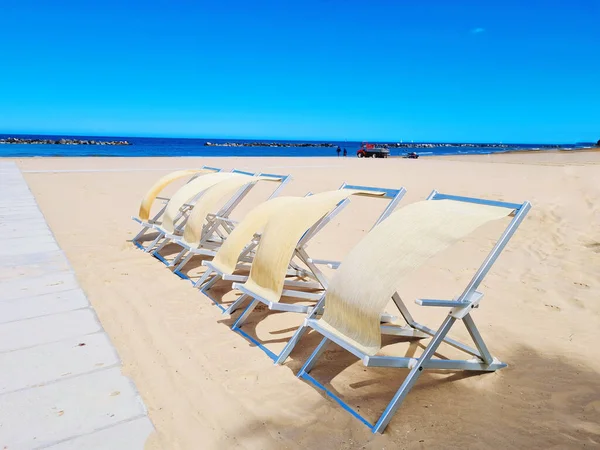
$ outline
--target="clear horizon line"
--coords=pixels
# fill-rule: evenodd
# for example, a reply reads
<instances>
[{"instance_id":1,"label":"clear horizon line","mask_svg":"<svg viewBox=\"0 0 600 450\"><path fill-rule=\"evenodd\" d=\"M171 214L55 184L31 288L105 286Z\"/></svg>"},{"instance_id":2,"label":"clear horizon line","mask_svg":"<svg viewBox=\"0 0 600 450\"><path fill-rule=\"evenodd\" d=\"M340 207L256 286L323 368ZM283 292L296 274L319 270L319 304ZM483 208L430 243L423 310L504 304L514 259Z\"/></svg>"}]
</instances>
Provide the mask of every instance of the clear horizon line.
<instances>
[{"instance_id":1,"label":"clear horizon line","mask_svg":"<svg viewBox=\"0 0 600 450\"><path fill-rule=\"evenodd\" d=\"M572 145L578 143L589 143L586 141L578 141L565 143L532 141L533 142L475 141L461 141L449 140L445 141L439 140L432 141L404 139L392 140L383 140L373 139L361 140L318 138L303 139L293 138L247 138L225 137L201 137L179 136L168 136L146 135L148 136L133 135L85 134L59 133L61 134L48 133L0 132L0 135L11 136L45 136L62 137L66 136L73 137L123 138L144 139L179 139L202 140L210 141L211 139L218 140L249 141L247 142L262 141L281 141L304 142L348 142L359 143L363 142L386 143L413 143L436 144L446 144L450 143L465 144L492 144L515 145ZM593 141L588 142L593 144Z\"/></svg>"}]
</instances>

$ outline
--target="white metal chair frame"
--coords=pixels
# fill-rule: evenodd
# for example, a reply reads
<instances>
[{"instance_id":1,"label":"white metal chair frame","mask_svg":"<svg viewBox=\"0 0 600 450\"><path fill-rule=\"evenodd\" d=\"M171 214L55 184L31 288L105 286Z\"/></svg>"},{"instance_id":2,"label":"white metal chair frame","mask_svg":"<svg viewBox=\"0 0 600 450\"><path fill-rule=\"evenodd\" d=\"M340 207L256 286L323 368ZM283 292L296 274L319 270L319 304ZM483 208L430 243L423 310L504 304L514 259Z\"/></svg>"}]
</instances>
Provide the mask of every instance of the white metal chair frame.
<instances>
[{"instance_id":1,"label":"white metal chair frame","mask_svg":"<svg viewBox=\"0 0 600 450\"><path fill-rule=\"evenodd\" d=\"M327 265L335 269L341 263L337 261L311 259L305 248L311 239L345 207L350 200L346 198L338 203L331 211L313 225L303 236L298 243L288 270L288 275L310 279L310 281L285 280L284 285L288 287L296 287L318 289L322 292L313 293L288 289L283 289L282 296L292 297L317 302L315 306L300 305L270 301L245 288L239 281L232 284L233 288L241 291L242 295L222 313L231 314L246 302L251 302L233 324L232 329L242 334L260 348L275 361L280 359L282 355L276 355L242 330L242 326L259 303L265 304L269 310L311 314L322 304L323 292L328 286L328 280L317 265ZM373 192L373 198L386 199L390 201L372 227L373 228L388 217L394 210L406 193L406 188L390 189L344 184L339 188ZM210 262L203 263L208 267L207 272L196 284L202 286L200 290L222 309L224 309L206 292L220 278L226 280L236 280L237 275L228 275L220 273ZM308 267L308 271L293 263L293 258L296 258ZM202 285L213 271L215 274L211 280ZM295 336L291 338L296 341L300 338Z\"/></svg>"},{"instance_id":2,"label":"white metal chair frame","mask_svg":"<svg viewBox=\"0 0 600 450\"><path fill-rule=\"evenodd\" d=\"M160 219L163 215L166 209L170 198L157 195L156 200L162 201L163 204L159 211L150 219L146 221L142 221L139 217L132 216L131 218L142 226L140 232L130 241L140 249L145 250L145 247L138 241L144 236L148 230L153 229L155 225L160 225ZM187 218L190 210L194 205L187 203L180 208L180 212L176 219L179 220ZM216 173L222 172L224 169L203 165L200 170L207 170ZM186 184L194 180L198 177L203 175L203 173L199 173L190 177Z\"/></svg>"},{"instance_id":3,"label":"white metal chair frame","mask_svg":"<svg viewBox=\"0 0 600 450\"><path fill-rule=\"evenodd\" d=\"M422 306L445 307L450 308L448 315L437 330L430 329L414 320L398 293L393 294L392 299L407 324L403 327L382 325L382 333L416 337L431 336L431 340L419 358L380 356L370 356L321 327L315 317L317 312L322 310L325 294L312 315L307 318L303 326L296 333L294 342L290 341L277 362L283 362L303 333L309 328L321 334L323 338L299 372L298 377L305 379L324 391L338 402L341 406L366 425L375 433L382 433L408 393L415 383L424 369L462 370L490 372L507 366L491 355L471 316L472 310L478 307L483 295L477 289L531 208L530 202L518 204L441 194L434 190L427 200L451 200L514 209L514 216L509 224L462 293L453 300L416 299L416 303ZM376 423L372 425L319 382L309 375L317 360L332 341L360 359L365 367L409 368L410 372ZM470 360L455 360L432 358L441 343L445 343L472 356ZM475 344L475 349L446 336L457 320L462 320Z\"/></svg>"},{"instance_id":4,"label":"white metal chair frame","mask_svg":"<svg viewBox=\"0 0 600 450\"><path fill-rule=\"evenodd\" d=\"M175 267L174 273L182 278L188 278L180 271L195 255L214 256L222 243L238 224L228 217L255 185L260 180L280 183L270 195L267 200L277 197L281 191L293 178L289 175L283 175L264 173L255 173L235 170L231 173L248 175L256 179L240 188L224 206L216 213L207 215L206 219L207 223L203 226L200 243L196 246L192 247L183 242L180 235L174 234L166 234L162 236L163 240L152 253L156 257L169 267ZM160 251L170 242L183 248L171 262L160 256ZM186 223L182 223L178 228L182 231ZM204 191L197 197L196 202L202 195Z\"/></svg>"},{"instance_id":5,"label":"white metal chair frame","mask_svg":"<svg viewBox=\"0 0 600 450\"><path fill-rule=\"evenodd\" d=\"M249 276L223 273L209 261L202 261L207 268L201 278L193 286L199 288L201 292L211 299L224 313L229 314L240 308L243 303L249 298L242 284L247 280ZM328 282L316 264L308 256L304 248L315 235L328 223L348 204L349 200L345 199L341 201L328 213L321 218L306 232L298 243L291 260L286 275L298 278L309 278L309 281L285 279L284 285L291 287L301 287L309 289L321 289L323 284ZM225 309L214 299L209 295L208 290L220 279L233 282L232 287L244 293L229 308ZM239 259L238 269L252 263L254 251L260 242L261 235L256 234L253 240L242 252ZM284 290L282 295L318 301L321 295L299 291ZM294 261L295 257L305 263L311 271L306 270ZM303 308L302 306L286 305L290 307ZM278 309L274 303L270 302L273 308Z\"/></svg>"}]
</instances>

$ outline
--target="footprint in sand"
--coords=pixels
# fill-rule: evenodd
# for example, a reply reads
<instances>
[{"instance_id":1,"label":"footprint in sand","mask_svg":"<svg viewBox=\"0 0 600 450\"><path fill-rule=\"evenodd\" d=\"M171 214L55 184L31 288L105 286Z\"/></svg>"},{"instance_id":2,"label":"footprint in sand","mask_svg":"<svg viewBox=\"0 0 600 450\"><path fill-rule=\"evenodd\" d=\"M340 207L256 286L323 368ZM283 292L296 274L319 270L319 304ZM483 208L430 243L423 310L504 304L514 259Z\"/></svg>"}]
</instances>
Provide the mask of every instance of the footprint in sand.
<instances>
[{"instance_id":1,"label":"footprint in sand","mask_svg":"<svg viewBox=\"0 0 600 450\"><path fill-rule=\"evenodd\" d=\"M594 242L596 243L591 243L586 245L586 247L597 253L600 253L600 242Z\"/></svg>"},{"instance_id":2,"label":"footprint in sand","mask_svg":"<svg viewBox=\"0 0 600 450\"><path fill-rule=\"evenodd\" d=\"M557 311L561 311L561 308L555 305L547 304L545 304L545 306L553 310Z\"/></svg>"}]
</instances>

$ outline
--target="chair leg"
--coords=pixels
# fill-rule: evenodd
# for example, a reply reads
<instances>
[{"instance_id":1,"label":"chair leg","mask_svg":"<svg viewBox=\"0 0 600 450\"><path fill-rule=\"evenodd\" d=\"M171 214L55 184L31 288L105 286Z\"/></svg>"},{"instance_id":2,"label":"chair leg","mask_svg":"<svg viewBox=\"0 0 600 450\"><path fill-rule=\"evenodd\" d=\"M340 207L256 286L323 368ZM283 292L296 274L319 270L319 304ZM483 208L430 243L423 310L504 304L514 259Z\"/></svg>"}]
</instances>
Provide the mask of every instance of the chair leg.
<instances>
[{"instance_id":1,"label":"chair leg","mask_svg":"<svg viewBox=\"0 0 600 450\"><path fill-rule=\"evenodd\" d=\"M303 324L297 330L281 352L275 361L275 364L279 365L283 364L298 342L306 332L309 328Z\"/></svg>"},{"instance_id":2,"label":"chair leg","mask_svg":"<svg viewBox=\"0 0 600 450\"><path fill-rule=\"evenodd\" d=\"M315 349L311 355L302 367L298 373L298 377L302 377L304 374L308 374L314 366L317 360L324 352L331 341L327 338L325 336Z\"/></svg>"},{"instance_id":3,"label":"chair leg","mask_svg":"<svg viewBox=\"0 0 600 450\"><path fill-rule=\"evenodd\" d=\"M151 252L152 250L157 244L163 236L163 234L161 233L159 233L155 240L150 243L144 250L147 253Z\"/></svg>"},{"instance_id":4,"label":"chair leg","mask_svg":"<svg viewBox=\"0 0 600 450\"><path fill-rule=\"evenodd\" d=\"M155 249L153 253L160 253L161 250L170 242L171 242L170 239L165 238L156 249Z\"/></svg>"},{"instance_id":5,"label":"chair leg","mask_svg":"<svg viewBox=\"0 0 600 450\"><path fill-rule=\"evenodd\" d=\"M408 309L400 297L397 292L393 294L392 299L408 325L414 329L433 337L436 335L436 330L431 329L415 321ZM447 337L443 339L445 343L471 355L481 358L481 354L477 350L451 338Z\"/></svg>"},{"instance_id":6,"label":"chair leg","mask_svg":"<svg viewBox=\"0 0 600 450\"><path fill-rule=\"evenodd\" d=\"M213 297L208 291L221 277L221 275L217 273L206 283L200 287L199 292L206 296L210 300L223 312L225 311L225 307L220 303L220 301Z\"/></svg>"},{"instance_id":7,"label":"chair leg","mask_svg":"<svg viewBox=\"0 0 600 450\"><path fill-rule=\"evenodd\" d=\"M253 299L249 305L239 317L233 325L232 328L234 330L241 327L246 320L259 303L259 300L255 299Z\"/></svg>"},{"instance_id":8,"label":"chair leg","mask_svg":"<svg viewBox=\"0 0 600 450\"><path fill-rule=\"evenodd\" d=\"M207 291L212 288L213 285L220 279L220 275L215 275L212 279L207 282L200 290L202 293L207 294Z\"/></svg>"},{"instance_id":9,"label":"chair leg","mask_svg":"<svg viewBox=\"0 0 600 450\"><path fill-rule=\"evenodd\" d=\"M132 240L132 242L136 242L145 234L149 227L143 226L141 230Z\"/></svg>"},{"instance_id":10,"label":"chair leg","mask_svg":"<svg viewBox=\"0 0 600 450\"><path fill-rule=\"evenodd\" d=\"M243 259L251 253L257 245L257 242L253 241L245 247L245 248L240 255L238 259L239 260Z\"/></svg>"},{"instance_id":11,"label":"chair leg","mask_svg":"<svg viewBox=\"0 0 600 450\"><path fill-rule=\"evenodd\" d=\"M207 269L200 279L199 279L192 285L196 288L198 288L202 291L204 290L202 287L203 285L208 279L211 275L213 271L211 269Z\"/></svg>"},{"instance_id":12,"label":"chair leg","mask_svg":"<svg viewBox=\"0 0 600 450\"><path fill-rule=\"evenodd\" d=\"M194 255L194 253L193 252L189 252L186 256L181 262L174 270L176 272L180 272L183 267L184 266L189 262Z\"/></svg>"},{"instance_id":13,"label":"chair leg","mask_svg":"<svg viewBox=\"0 0 600 450\"><path fill-rule=\"evenodd\" d=\"M442 325L422 354L415 365L411 370L399 389L394 396L377 422L372 429L373 433L382 433L385 429L393 416L402 403L408 393L418 379L422 372L424 362L430 360L439 346L442 342L456 320L453 316L447 316Z\"/></svg>"},{"instance_id":14,"label":"chair leg","mask_svg":"<svg viewBox=\"0 0 600 450\"><path fill-rule=\"evenodd\" d=\"M489 365L493 363L494 359L490 353L470 314L467 314L462 320L466 327L480 354L483 361Z\"/></svg>"},{"instance_id":15,"label":"chair leg","mask_svg":"<svg viewBox=\"0 0 600 450\"><path fill-rule=\"evenodd\" d=\"M243 294L222 313L230 315L240 307L249 297L247 294Z\"/></svg>"},{"instance_id":16,"label":"chair leg","mask_svg":"<svg viewBox=\"0 0 600 450\"><path fill-rule=\"evenodd\" d=\"M305 333L308 328L304 322L297 330L292 337L288 342L280 354L276 359L275 364L283 364L295 346ZM325 298L326 294L324 293L311 312L307 315L307 319L315 318L317 315L321 315L323 313Z\"/></svg>"},{"instance_id":17,"label":"chair leg","mask_svg":"<svg viewBox=\"0 0 600 450\"><path fill-rule=\"evenodd\" d=\"M179 261L185 254L187 251L187 249L186 248L182 248L182 249L171 262L169 262L168 266L171 267L176 265Z\"/></svg>"}]
</instances>

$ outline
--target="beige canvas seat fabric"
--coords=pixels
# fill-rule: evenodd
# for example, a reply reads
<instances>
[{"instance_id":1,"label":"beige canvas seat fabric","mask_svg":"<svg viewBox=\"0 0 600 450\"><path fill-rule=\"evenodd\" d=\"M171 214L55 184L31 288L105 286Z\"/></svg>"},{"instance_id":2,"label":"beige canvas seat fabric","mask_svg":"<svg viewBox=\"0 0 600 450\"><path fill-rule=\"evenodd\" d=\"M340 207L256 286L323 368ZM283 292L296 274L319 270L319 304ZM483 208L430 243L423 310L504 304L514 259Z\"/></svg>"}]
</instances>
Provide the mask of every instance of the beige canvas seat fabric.
<instances>
[{"instance_id":1,"label":"beige canvas seat fabric","mask_svg":"<svg viewBox=\"0 0 600 450\"><path fill-rule=\"evenodd\" d=\"M239 190L246 185L260 181L262 177L252 177L247 176L243 177L238 177L222 181L210 187L195 204L184 229L183 237L182 241L190 247L194 247L200 244L202 237L202 232L206 216L210 213L216 213L217 206L225 197L228 200Z\"/></svg>"},{"instance_id":2,"label":"beige canvas seat fabric","mask_svg":"<svg viewBox=\"0 0 600 450\"><path fill-rule=\"evenodd\" d=\"M175 221L179 214L181 207L185 204L189 202L195 197L203 191L216 184L222 181L234 178L245 179L251 179L252 177L243 174L227 173L211 173L198 178L180 188L172 197L168 203L165 211L161 228L168 233L173 233L175 230Z\"/></svg>"},{"instance_id":3,"label":"beige canvas seat fabric","mask_svg":"<svg viewBox=\"0 0 600 450\"><path fill-rule=\"evenodd\" d=\"M296 245L305 232L326 214L330 212L338 203L352 195L366 193L362 191L346 189L326 192L307 197L295 199L281 209L277 215L270 218L265 227L251 269L250 275L243 287L269 301L276 302L280 300L289 263L293 256Z\"/></svg>"},{"instance_id":4,"label":"beige canvas seat fabric","mask_svg":"<svg viewBox=\"0 0 600 450\"><path fill-rule=\"evenodd\" d=\"M249 243L255 234L261 232L266 224L272 216L281 213L285 205L292 205L299 197L278 197L265 202L252 209L236 227L221 246L211 263L216 269L225 274L232 274L236 268L239 256L244 249Z\"/></svg>"},{"instance_id":5,"label":"beige canvas seat fabric","mask_svg":"<svg viewBox=\"0 0 600 450\"><path fill-rule=\"evenodd\" d=\"M504 208L447 200L417 202L401 208L376 227L348 254L330 282L325 302L325 313L318 323L323 327L368 355L373 355L381 348L380 317L393 294L404 278L436 254L447 248L479 227L490 221L506 217L511 211Z\"/></svg>"},{"instance_id":6,"label":"beige canvas seat fabric","mask_svg":"<svg viewBox=\"0 0 600 450\"><path fill-rule=\"evenodd\" d=\"M142 200L139 210L138 216L142 221L146 221L149 219L152 206L158 195L165 187L177 180L182 178L199 174L208 171L203 169L191 169L187 170L174 171L162 177L147 191Z\"/></svg>"}]
</instances>

